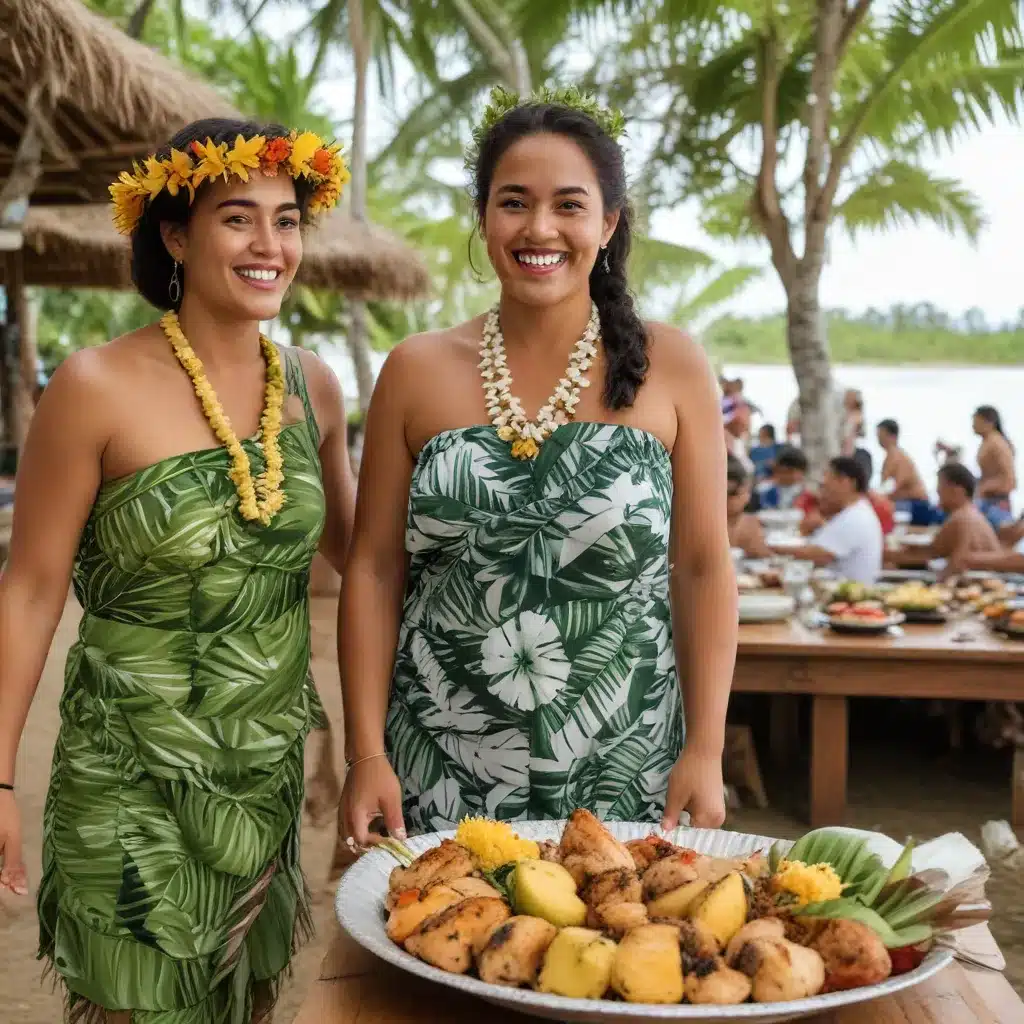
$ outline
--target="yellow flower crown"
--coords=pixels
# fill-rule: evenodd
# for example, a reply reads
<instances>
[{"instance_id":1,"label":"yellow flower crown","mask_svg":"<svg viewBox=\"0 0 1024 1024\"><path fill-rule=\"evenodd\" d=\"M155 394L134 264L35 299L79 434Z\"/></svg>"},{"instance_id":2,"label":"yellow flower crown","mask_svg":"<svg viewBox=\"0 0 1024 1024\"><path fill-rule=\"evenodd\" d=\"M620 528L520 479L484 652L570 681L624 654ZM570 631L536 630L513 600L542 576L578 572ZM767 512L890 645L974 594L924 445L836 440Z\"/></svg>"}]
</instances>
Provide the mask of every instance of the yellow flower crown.
<instances>
[{"instance_id":1,"label":"yellow flower crown","mask_svg":"<svg viewBox=\"0 0 1024 1024\"><path fill-rule=\"evenodd\" d=\"M248 182L250 169L273 177L282 169L294 179L305 178L315 185L307 210L312 215L334 208L350 175L340 152L340 144L327 144L314 132L293 133L288 136L271 138L260 135L247 139L238 134L233 147L207 139L205 144L195 141L186 153L173 149L165 160L151 155L141 167L135 162L134 173L122 172L118 180L110 186L115 226L121 234L131 235L145 210L147 204L165 189L174 197L182 189L188 190L190 203L194 201L196 189L205 181L221 177L227 182L229 174Z\"/></svg>"}]
</instances>

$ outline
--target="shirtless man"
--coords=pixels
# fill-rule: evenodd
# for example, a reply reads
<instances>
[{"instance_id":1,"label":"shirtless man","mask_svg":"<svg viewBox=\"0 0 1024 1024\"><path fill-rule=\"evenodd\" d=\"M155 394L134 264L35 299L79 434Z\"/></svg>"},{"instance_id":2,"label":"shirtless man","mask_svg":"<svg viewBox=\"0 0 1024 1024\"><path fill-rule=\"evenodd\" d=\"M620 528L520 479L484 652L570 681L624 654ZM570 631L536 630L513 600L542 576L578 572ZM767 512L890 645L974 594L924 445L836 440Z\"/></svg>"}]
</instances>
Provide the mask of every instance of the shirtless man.
<instances>
[{"instance_id":1,"label":"shirtless man","mask_svg":"<svg viewBox=\"0 0 1024 1024\"><path fill-rule=\"evenodd\" d=\"M757 517L745 512L751 497L751 488L750 477L744 465L734 456L730 455L728 459L727 474L727 508L729 541L732 548L742 549L745 555L750 558L763 558L770 557L772 553L766 544L762 526Z\"/></svg>"},{"instance_id":2,"label":"shirtless man","mask_svg":"<svg viewBox=\"0 0 1024 1024\"><path fill-rule=\"evenodd\" d=\"M933 513L926 487L913 459L899 444L899 424L893 419L886 419L877 424L876 433L878 443L886 454L881 471L882 490L894 503L898 509L911 512L911 525L926 526L933 522Z\"/></svg>"},{"instance_id":3,"label":"shirtless man","mask_svg":"<svg viewBox=\"0 0 1024 1024\"><path fill-rule=\"evenodd\" d=\"M982 439L977 454L977 460L981 475L977 490L978 504L988 520L997 529L1012 519L1011 496L1017 486L1014 449L1004 432L1000 415L993 406L981 406L976 410L973 420L973 431Z\"/></svg>"},{"instance_id":4,"label":"shirtless man","mask_svg":"<svg viewBox=\"0 0 1024 1024\"><path fill-rule=\"evenodd\" d=\"M976 484L974 476L968 468L958 463L947 463L938 470L938 495L940 504L947 518L929 546L890 553L886 560L896 565L913 565L926 564L934 559L945 559L949 562L962 560L967 555L999 553L1001 545L993 527L974 503Z\"/></svg>"}]
</instances>

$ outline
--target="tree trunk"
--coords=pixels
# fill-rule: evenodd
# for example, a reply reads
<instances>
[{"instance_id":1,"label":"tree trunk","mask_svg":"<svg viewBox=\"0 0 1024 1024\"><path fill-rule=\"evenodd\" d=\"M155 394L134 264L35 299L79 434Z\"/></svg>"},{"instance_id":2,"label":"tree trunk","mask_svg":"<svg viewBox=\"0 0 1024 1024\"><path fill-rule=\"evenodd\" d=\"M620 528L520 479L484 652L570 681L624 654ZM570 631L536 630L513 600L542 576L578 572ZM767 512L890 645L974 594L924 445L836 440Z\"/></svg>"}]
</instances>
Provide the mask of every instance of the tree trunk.
<instances>
[{"instance_id":1,"label":"tree trunk","mask_svg":"<svg viewBox=\"0 0 1024 1024\"><path fill-rule=\"evenodd\" d=\"M350 39L355 67L355 85L351 179L350 190L350 211L353 219L364 221L367 215L367 165L368 71L371 43L362 0L349 0L348 6ZM365 417L374 385L365 303L354 299L350 304L349 328L347 342L355 373L360 411Z\"/></svg>"},{"instance_id":2,"label":"tree trunk","mask_svg":"<svg viewBox=\"0 0 1024 1024\"><path fill-rule=\"evenodd\" d=\"M820 274L800 267L787 289L787 339L790 356L799 389L801 445L809 461L811 480L820 480L829 459L839 454L840 429L825 323L819 300Z\"/></svg>"},{"instance_id":3,"label":"tree trunk","mask_svg":"<svg viewBox=\"0 0 1024 1024\"><path fill-rule=\"evenodd\" d=\"M126 30L126 34L132 38L137 39L141 39L148 19L155 6L155 0L140 0L138 5L130 17Z\"/></svg>"},{"instance_id":4,"label":"tree trunk","mask_svg":"<svg viewBox=\"0 0 1024 1024\"><path fill-rule=\"evenodd\" d=\"M484 0L478 6L484 6L490 16L490 20L483 15L472 0L451 0L452 5L459 16L468 33L490 62L501 78L504 85L525 97L532 91L531 74L525 49L514 35L508 18L500 3Z\"/></svg>"},{"instance_id":5,"label":"tree trunk","mask_svg":"<svg viewBox=\"0 0 1024 1024\"><path fill-rule=\"evenodd\" d=\"M23 288L17 318L20 325L19 341L19 372L16 378L16 388L14 400L16 432L15 439L19 454L23 448L37 399L38 359L36 340L38 317L38 310L35 303L30 299L27 290Z\"/></svg>"}]
</instances>

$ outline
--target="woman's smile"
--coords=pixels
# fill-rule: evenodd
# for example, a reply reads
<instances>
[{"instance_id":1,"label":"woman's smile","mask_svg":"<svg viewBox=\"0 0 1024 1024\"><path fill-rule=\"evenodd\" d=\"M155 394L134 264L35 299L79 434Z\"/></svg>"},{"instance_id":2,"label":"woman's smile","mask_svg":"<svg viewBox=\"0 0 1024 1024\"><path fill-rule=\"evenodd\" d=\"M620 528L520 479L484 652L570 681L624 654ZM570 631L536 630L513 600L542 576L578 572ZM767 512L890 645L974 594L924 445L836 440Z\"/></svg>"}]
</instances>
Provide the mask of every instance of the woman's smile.
<instances>
[{"instance_id":1,"label":"woman's smile","mask_svg":"<svg viewBox=\"0 0 1024 1024\"><path fill-rule=\"evenodd\" d=\"M248 285L262 291L273 291L278 289L283 270L279 267L253 263L235 267L233 272Z\"/></svg>"},{"instance_id":2,"label":"woman's smile","mask_svg":"<svg viewBox=\"0 0 1024 1024\"><path fill-rule=\"evenodd\" d=\"M513 257L517 265L525 272L534 276L544 276L552 274L558 270L568 262L569 254L566 250L531 248L514 249Z\"/></svg>"}]
</instances>

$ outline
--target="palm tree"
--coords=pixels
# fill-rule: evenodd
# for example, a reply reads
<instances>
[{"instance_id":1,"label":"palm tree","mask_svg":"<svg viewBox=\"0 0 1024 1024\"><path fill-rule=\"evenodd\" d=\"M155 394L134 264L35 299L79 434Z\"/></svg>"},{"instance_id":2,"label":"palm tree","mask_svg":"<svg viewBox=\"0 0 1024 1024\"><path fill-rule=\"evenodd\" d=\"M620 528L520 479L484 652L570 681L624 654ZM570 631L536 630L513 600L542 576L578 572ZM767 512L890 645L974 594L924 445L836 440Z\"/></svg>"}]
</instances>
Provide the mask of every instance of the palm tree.
<instances>
[{"instance_id":1,"label":"palm tree","mask_svg":"<svg viewBox=\"0 0 1024 1024\"><path fill-rule=\"evenodd\" d=\"M652 149L660 175L660 202L677 202L686 192L703 197L709 231L765 239L787 297L787 341L800 392L803 441L814 466L819 470L838 444L829 349L818 295L833 223L853 233L924 220L974 239L984 224L977 200L960 183L927 170L923 162L936 148L1001 117L1019 118L1024 88L1024 35L1020 0L894 0L884 5L867 0L794 0L764 3L655 0L620 35L619 61L606 63L607 84L658 137Z\"/></svg>"}]
</instances>

